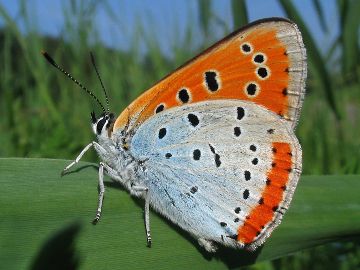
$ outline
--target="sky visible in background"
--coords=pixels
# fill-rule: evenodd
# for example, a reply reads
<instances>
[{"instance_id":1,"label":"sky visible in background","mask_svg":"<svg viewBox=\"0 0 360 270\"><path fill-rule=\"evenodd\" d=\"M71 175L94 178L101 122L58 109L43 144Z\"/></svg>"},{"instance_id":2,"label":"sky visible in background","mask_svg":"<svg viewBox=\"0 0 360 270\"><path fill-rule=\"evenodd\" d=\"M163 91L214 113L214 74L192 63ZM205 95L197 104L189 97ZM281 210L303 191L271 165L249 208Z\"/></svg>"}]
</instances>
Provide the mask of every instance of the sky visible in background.
<instances>
[{"instance_id":1,"label":"sky visible in background","mask_svg":"<svg viewBox=\"0 0 360 270\"><path fill-rule=\"evenodd\" d=\"M100 34L100 38L105 45L114 48L129 49L133 35L140 22L144 29L158 40L162 50L165 54L170 55L175 41L184 37L186 29L198 19L198 2L181 0L107 0L105 5L99 0L94 23ZM34 27L42 34L56 37L65 31L63 9L69 6L70 1L52 0L42 0L12 1L0 0L0 4L17 23L22 31L25 32L24 22L19 19L21 2L25 2L29 12L32 16L30 20ZM339 29L336 8L336 0L321 1L321 5L325 10L326 21L330 32L324 33L320 26L318 18L311 0L294 0L293 3L298 9L313 35L319 47L326 51L328 48L327 44L331 44L338 34ZM284 17L284 13L276 0L247 0L247 4L250 21L268 17ZM232 23L231 0L216 0L211 2L213 13L227 25L229 32L235 30ZM224 36L224 31L214 27L213 42ZM198 22L194 27L194 33L201 33ZM4 21L0 16L0 26L4 26ZM88 1L76 1L79 3ZM200 45L203 40L199 40Z\"/></svg>"}]
</instances>

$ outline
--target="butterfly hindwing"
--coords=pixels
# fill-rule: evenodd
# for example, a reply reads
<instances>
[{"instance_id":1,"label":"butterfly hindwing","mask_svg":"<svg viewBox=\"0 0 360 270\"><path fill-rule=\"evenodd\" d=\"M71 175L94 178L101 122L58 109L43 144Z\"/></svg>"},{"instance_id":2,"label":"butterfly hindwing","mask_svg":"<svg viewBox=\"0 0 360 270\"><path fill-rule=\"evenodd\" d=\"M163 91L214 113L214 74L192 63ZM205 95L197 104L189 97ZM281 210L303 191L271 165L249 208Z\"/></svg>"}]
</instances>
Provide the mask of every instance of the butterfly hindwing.
<instances>
[{"instance_id":1,"label":"butterfly hindwing","mask_svg":"<svg viewBox=\"0 0 360 270\"><path fill-rule=\"evenodd\" d=\"M228 246L239 247L247 246L252 249L261 244L279 222L290 201L301 171L301 149L292 129L287 122L276 114L251 102L235 100L216 100L200 102L172 108L150 118L141 125L132 139L130 151L134 159L143 160L144 170L139 170L137 177L141 183L149 188L150 204L158 211L199 239L204 239L222 243Z\"/></svg>"},{"instance_id":2,"label":"butterfly hindwing","mask_svg":"<svg viewBox=\"0 0 360 270\"><path fill-rule=\"evenodd\" d=\"M305 91L304 86L306 75L306 55L300 32L295 24L284 19L272 18L255 22L238 31L233 33L184 65L152 87L137 99L119 116L114 125L114 129L125 127L130 114L133 118L135 129L151 116L174 107L206 100L231 99L248 100L263 106L287 120L290 126L294 129L298 119Z\"/></svg>"}]
</instances>

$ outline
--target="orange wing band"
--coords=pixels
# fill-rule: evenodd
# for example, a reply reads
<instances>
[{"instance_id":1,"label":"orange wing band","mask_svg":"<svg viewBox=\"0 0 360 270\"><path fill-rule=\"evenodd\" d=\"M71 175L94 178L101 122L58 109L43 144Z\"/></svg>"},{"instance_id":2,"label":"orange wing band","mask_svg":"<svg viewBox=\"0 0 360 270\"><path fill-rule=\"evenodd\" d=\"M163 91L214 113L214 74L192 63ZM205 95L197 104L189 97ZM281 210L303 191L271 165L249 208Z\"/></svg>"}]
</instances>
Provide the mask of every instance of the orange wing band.
<instances>
[{"instance_id":1,"label":"orange wing band","mask_svg":"<svg viewBox=\"0 0 360 270\"><path fill-rule=\"evenodd\" d=\"M292 164L292 157L290 145L288 143L274 142L272 146L273 148L273 158L272 169L268 172L266 185L258 205L252 209L250 213L246 218L246 220L242 226L238 230L238 241L247 244L252 243L257 236L258 236L268 223L273 221L275 212L280 211L279 206L282 202L284 193L288 182Z\"/></svg>"}]
</instances>

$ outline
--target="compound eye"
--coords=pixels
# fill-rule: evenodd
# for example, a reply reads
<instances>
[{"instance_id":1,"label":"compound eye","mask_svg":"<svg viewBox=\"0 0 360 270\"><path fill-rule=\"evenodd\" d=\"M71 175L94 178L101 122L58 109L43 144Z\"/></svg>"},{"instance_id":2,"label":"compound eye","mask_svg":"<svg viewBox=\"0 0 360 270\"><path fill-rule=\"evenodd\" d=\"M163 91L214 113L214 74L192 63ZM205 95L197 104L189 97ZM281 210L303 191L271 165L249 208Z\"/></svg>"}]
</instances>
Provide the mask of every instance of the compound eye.
<instances>
[{"instance_id":1,"label":"compound eye","mask_svg":"<svg viewBox=\"0 0 360 270\"><path fill-rule=\"evenodd\" d=\"M96 129L97 129L97 134L98 134L100 135L105 124L107 120L106 121L106 117L101 118L99 121L98 121Z\"/></svg>"}]
</instances>

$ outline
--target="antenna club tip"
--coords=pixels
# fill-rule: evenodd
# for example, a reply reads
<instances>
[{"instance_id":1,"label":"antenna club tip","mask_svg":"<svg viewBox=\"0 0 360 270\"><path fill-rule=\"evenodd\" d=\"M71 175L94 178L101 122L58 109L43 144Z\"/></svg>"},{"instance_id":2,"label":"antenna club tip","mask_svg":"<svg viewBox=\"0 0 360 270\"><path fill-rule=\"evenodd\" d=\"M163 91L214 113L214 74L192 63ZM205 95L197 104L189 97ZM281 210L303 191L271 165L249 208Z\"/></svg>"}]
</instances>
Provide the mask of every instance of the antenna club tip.
<instances>
[{"instance_id":1,"label":"antenna club tip","mask_svg":"<svg viewBox=\"0 0 360 270\"><path fill-rule=\"evenodd\" d=\"M57 67L56 63L55 62L46 51L42 50L41 51L42 55L44 56L49 63L56 67Z\"/></svg>"}]
</instances>

